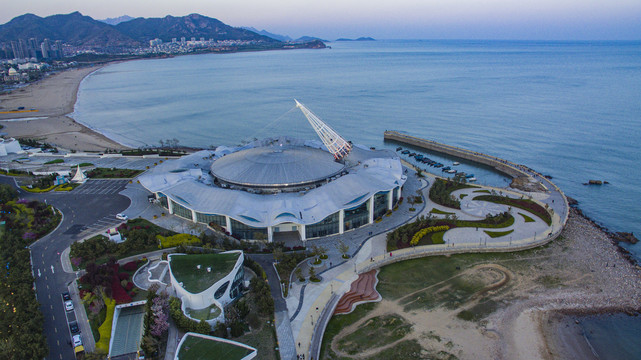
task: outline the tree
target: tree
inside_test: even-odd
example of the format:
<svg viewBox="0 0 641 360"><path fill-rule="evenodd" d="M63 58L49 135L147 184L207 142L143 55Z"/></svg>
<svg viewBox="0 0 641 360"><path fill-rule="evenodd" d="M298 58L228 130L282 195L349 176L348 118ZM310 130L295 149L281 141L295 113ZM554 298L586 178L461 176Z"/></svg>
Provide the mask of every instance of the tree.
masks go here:
<svg viewBox="0 0 641 360"><path fill-rule="evenodd" d="M316 275L314 267L310 267L309 270L309 275L310 281L312 281L316 279Z"/></svg>
<svg viewBox="0 0 641 360"><path fill-rule="evenodd" d="M349 250L349 245L346 244L341 240L340 239L336 247L341 254L343 258L348 258L347 253Z"/></svg>
<svg viewBox="0 0 641 360"><path fill-rule="evenodd" d="M0 203L5 203L12 200L16 199L18 194L16 190L11 186L10 185L0 184Z"/></svg>

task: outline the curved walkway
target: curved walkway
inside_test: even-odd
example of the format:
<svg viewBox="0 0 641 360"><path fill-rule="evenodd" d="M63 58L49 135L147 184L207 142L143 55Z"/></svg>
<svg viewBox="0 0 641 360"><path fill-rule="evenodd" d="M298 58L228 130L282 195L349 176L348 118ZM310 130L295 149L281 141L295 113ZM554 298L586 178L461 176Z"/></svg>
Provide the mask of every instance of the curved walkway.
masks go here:
<svg viewBox="0 0 641 360"><path fill-rule="evenodd" d="M479 189L497 190L510 197L526 197L552 210L552 225L548 226L535 215L521 209L513 208L511 212L515 219L515 224L500 230L511 229L515 231L509 235L496 238L491 238L480 229L470 228L459 228L448 231L444 237L445 244L424 246L397 250L390 253L380 250L386 246L385 233L372 237L362 244L354 258L342 266L326 276L322 283L312 285L317 288L310 296L315 299L305 300L307 312L302 311L299 317L304 323L294 332L306 351L308 357L317 359L320 351L320 344L325 327L338 303L334 299L336 295L347 293L349 284L356 279L356 274L362 274L395 262L428 256L475 252L507 252L523 250L543 245L557 237L567 222L569 209L566 197L556 186L547 179L543 178L550 185L544 193L533 193L483 186ZM459 219L479 220L484 214L480 212L478 217L459 210L445 208L430 201L426 195L430 187L421 189L426 199L423 210L418 213L426 216L432 208L455 213ZM475 188L459 190L455 196L465 193L471 198ZM536 222L525 224L525 219L518 212L533 218ZM428 175L428 182L432 183L433 176ZM446 215L431 214L437 217ZM312 323L315 318L316 326ZM467 199L467 203L474 200Z"/></svg>

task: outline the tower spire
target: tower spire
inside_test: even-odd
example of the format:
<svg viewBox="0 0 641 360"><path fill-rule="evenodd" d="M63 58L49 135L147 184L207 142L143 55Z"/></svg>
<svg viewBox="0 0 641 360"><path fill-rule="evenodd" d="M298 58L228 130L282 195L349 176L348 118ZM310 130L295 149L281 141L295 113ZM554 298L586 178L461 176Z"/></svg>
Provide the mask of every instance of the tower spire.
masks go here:
<svg viewBox="0 0 641 360"><path fill-rule="evenodd" d="M329 126L314 114L306 107L297 100L295 98L296 105L303 113L329 151L334 155L335 159L340 160L348 154L352 148L352 145L348 142Z"/></svg>

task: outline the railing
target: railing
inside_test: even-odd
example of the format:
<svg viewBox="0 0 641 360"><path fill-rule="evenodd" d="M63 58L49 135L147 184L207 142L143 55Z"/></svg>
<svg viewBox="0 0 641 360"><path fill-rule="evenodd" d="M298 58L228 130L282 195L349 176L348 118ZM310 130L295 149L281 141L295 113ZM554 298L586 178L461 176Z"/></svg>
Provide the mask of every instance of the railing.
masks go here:
<svg viewBox="0 0 641 360"><path fill-rule="evenodd" d="M320 350L325 329L334 312L340 298L335 292L330 298L327 304L323 309L318 319L313 331L310 347L309 353L310 355L310 359L320 359Z"/></svg>

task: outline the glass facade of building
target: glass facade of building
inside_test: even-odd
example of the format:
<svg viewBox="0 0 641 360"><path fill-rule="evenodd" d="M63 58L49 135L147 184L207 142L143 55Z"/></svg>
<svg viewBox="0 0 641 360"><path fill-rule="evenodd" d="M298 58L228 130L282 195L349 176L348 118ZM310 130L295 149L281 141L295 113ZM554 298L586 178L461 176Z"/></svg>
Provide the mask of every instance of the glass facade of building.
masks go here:
<svg viewBox="0 0 641 360"><path fill-rule="evenodd" d="M173 213L178 216L182 217L186 219L192 220L192 214L191 210L183 206L172 200L171 199L173 209Z"/></svg>
<svg viewBox="0 0 641 360"><path fill-rule="evenodd" d="M399 187L396 187L392 192L393 197L391 198L393 199L392 201L393 205L396 205L398 201L399 197L398 195L399 193Z"/></svg>
<svg viewBox="0 0 641 360"><path fill-rule="evenodd" d="M375 219L381 217L387 212L388 208L388 198L389 192L385 191L386 192L380 192L374 195L374 217Z"/></svg>
<svg viewBox="0 0 641 360"><path fill-rule="evenodd" d="M164 194L159 192L158 194L158 198L160 202L161 206L167 209L168 209L168 198Z"/></svg>
<svg viewBox="0 0 641 360"><path fill-rule="evenodd" d="M208 224L213 223L223 227L226 227L226 223L225 216L223 216L215 214L208 214L197 212L196 213L196 218L198 222Z"/></svg>
<svg viewBox="0 0 641 360"><path fill-rule="evenodd" d="M352 229L354 229L369 223L369 201L367 201L355 208L344 211L344 230L346 231Z"/></svg>
<svg viewBox="0 0 641 360"><path fill-rule="evenodd" d="M321 221L315 224L307 225L305 228L305 235L307 239L325 236L338 233L339 231L339 217L340 219L339 211L335 213L330 215Z"/></svg>
<svg viewBox="0 0 641 360"><path fill-rule="evenodd" d="M267 239L267 228L253 227L240 222L232 218L231 221L232 232L231 232L233 236L238 237L242 239L248 239L263 240Z"/></svg>

